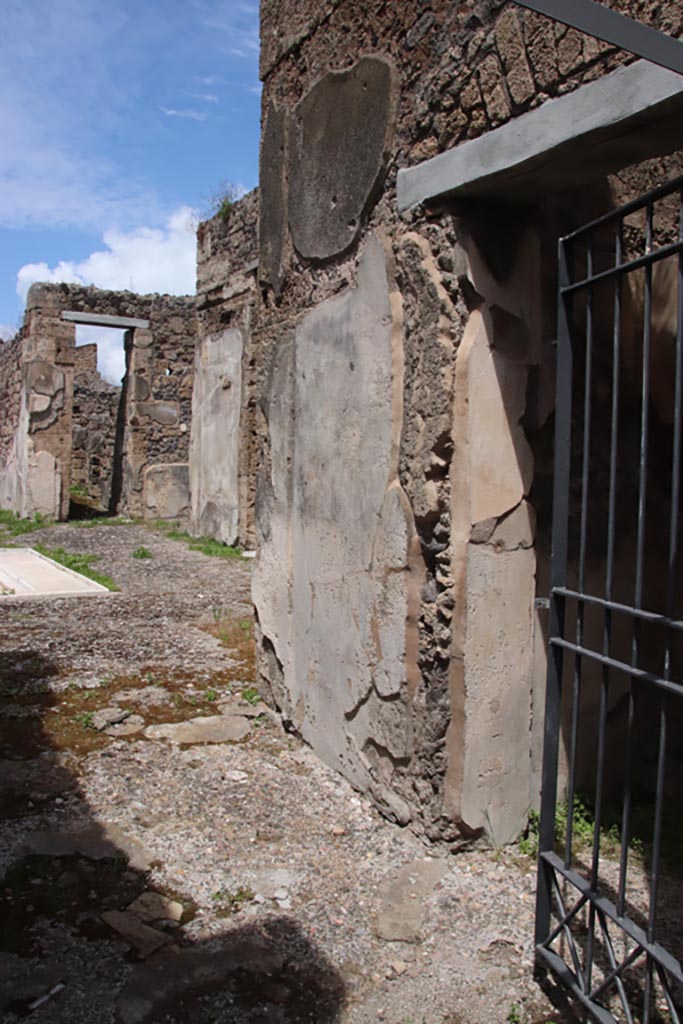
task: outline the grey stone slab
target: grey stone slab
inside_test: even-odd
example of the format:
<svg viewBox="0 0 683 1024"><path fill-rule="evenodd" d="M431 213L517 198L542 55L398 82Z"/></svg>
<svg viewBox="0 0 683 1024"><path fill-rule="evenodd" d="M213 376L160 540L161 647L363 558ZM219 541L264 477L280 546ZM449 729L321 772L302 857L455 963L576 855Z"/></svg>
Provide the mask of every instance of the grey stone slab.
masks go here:
<svg viewBox="0 0 683 1024"><path fill-rule="evenodd" d="M88 325L126 329L138 328L149 329L150 323L148 320L135 318L131 318L76 311L64 311L61 315L64 321L72 322L83 325Z"/></svg>
<svg viewBox="0 0 683 1024"><path fill-rule="evenodd" d="M150 922L165 920L180 922L182 918L184 908L181 903L155 891L150 890L142 893L136 900L131 903L127 909L143 921Z"/></svg>
<svg viewBox="0 0 683 1024"><path fill-rule="evenodd" d="M394 402L400 333L392 313L387 261L381 242L374 234L368 239L359 265L357 286L320 305L299 323L295 343L277 346L268 389L266 412L272 447L268 477L261 488L257 513L261 544L255 568L252 593L262 633L274 654L269 666L274 701L326 763L343 773L360 790L373 793L404 824L411 817L410 807L391 791L395 779L374 771L367 751L378 747L403 760L411 756L412 732L410 714L404 699L409 631L415 628L408 611L408 587L414 582L407 570L412 530L409 505L397 482L396 455L402 420L400 403Z"/></svg>
<svg viewBox="0 0 683 1024"><path fill-rule="evenodd" d="M114 725L120 724L130 717L131 713L129 710L118 707L109 707L92 712L92 724L95 729L99 731L103 731Z"/></svg>
<svg viewBox="0 0 683 1024"><path fill-rule="evenodd" d="M150 726L145 730L145 736L150 739L167 739L180 744L197 744L238 742L245 738L250 732L250 725L246 718L234 716L222 715L216 716L195 718L185 722L161 724Z"/></svg>
<svg viewBox="0 0 683 1024"><path fill-rule="evenodd" d="M20 851L24 854L58 857L79 854L93 860L125 857L133 870L146 871L151 867L153 857L151 853L140 841L124 832L117 825L110 823L92 824L85 829L76 832L66 833L46 831L35 831L28 836Z"/></svg>
<svg viewBox="0 0 683 1024"><path fill-rule="evenodd" d="M107 924L136 951L143 960L172 941L170 936L145 924L133 912L112 910L101 914L102 920Z"/></svg>
<svg viewBox="0 0 683 1024"><path fill-rule="evenodd" d="M319 260L328 259L348 249L360 233L363 218L373 204L384 169L395 118L396 96L395 72L390 62L374 57L364 57L349 70L327 73L297 105L292 121L289 144L289 181L288 214L293 244L303 257Z"/></svg>
<svg viewBox="0 0 683 1024"><path fill-rule="evenodd" d="M287 230L285 170L287 162L287 117L284 109L278 109L271 101L265 115L260 157L259 252L259 277L262 282L270 285L278 296L283 272L282 260Z"/></svg>
<svg viewBox="0 0 683 1024"><path fill-rule="evenodd" d="M420 941L426 916L424 900L448 872L448 862L443 859L421 859L404 866L386 886L375 924L375 930L378 936L388 941L416 942Z"/></svg>
<svg viewBox="0 0 683 1024"><path fill-rule="evenodd" d="M465 142L415 166L398 171L397 196L399 210L404 211L424 201L444 196L488 194L513 189L530 198L540 185L566 186L661 153L671 152L680 145L680 116L683 112L683 77L640 60L551 101L476 139Z"/></svg>
<svg viewBox="0 0 683 1024"><path fill-rule="evenodd" d="M243 333L234 327L226 330L200 338L195 348L189 471L191 502L190 532L196 536L208 536L230 545L237 541L239 532L239 472L240 424L242 397L242 357L244 345Z"/></svg>

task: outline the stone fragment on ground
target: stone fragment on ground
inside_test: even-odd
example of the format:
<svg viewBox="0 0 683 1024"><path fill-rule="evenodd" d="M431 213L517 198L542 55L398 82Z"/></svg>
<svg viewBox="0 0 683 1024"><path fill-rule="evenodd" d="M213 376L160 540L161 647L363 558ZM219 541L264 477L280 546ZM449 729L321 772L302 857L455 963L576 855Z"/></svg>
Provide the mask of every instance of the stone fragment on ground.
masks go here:
<svg viewBox="0 0 683 1024"><path fill-rule="evenodd" d="M131 714L123 721L114 723L103 730L105 734L111 737L123 737L137 734L142 731L145 725L145 720L141 715Z"/></svg>
<svg viewBox="0 0 683 1024"><path fill-rule="evenodd" d="M181 922L184 908L182 904L156 891L149 890L144 892L128 906L127 910L133 913L144 922L165 921Z"/></svg>
<svg viewBox="0 0 683 1024"><path fill-rule="evenodd" d="M394 878L390 879L386 885L375 923L375 929L377 936L385 940L413 943L421 941L425 915L424 900L448 872L448 862L444 859L425 858L414 861L404 866Z"/></svg>
<svg viewBox="0 0 683 1024"><path fill-rule="evenodd" d="M34 831L27 838L20 850L21 854L60 857L78 854L95 861L107 858L119 858L124 855L132 869L144 872L150 869L153 857L150 851L136 838L126 833L117 825L110 823L97 823L85 829L72 832Z"/></svg>
<svg viewBox="0 0 683 1024"><path fill-rule="evenodd" d="M248 718L257 718L267 714L270 710L264 702L260 701L254 705L247 701L230 699L226 701L219 702L217 706L221 714L231 716L242 716Z"/></svg>
<svg viewBox="0 0 683 1024"><path fill-rule="evenodd" d="M140 958L145 959L165 945L172 941L169 935L142 922L136 914L129 911L110 910L101 914L102 920L134 949Z"/></svg>
<svg viewBox="0 0 683 1024"><path fill-rule="evenodd" d="M92 712L92 724L93 728L99 731L104 731L110 727L121 723L131 716L132 712L130 710L121 708L116 706L112 706Z"/></svg>
<svg viewBox="0 0 683 1024"><path fill-rule="evenodd" d="M198 717L185 722L154 725L146 727L144 734L148 739L166 739L179 744L197 744L239 742L249 734L251 727L246 717L222 715L207 717Z"/></svg>

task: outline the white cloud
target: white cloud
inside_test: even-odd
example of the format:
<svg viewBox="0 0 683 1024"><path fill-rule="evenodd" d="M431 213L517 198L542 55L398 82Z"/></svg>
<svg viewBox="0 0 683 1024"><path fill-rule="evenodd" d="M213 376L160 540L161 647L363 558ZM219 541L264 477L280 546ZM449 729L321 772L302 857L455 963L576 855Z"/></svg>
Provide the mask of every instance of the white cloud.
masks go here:
<svg viewBox="0 0 683 1024"><path fill-rule="evenodd" d="M5 341L10 339L14 337L17 332L17 327L14 325L9 323L5 324L0 323L0 340Z"/></svg>
<svg viewBox="0 0 683 1024"><path fill-rule="evenodd" d="M164 230L141 227L129 232L112 230L105 233L103 239L105 248L92 253L83 261L61 261L51 269L45 262L22 265L17 275L16 293L25 300L30 284L40 281L91 284L103 289L120 290L127 289L141 293L158 292L174 294L193 294L195 289L196 263L196 247L195 232L196 212L189 207L182 207L170 217Z"/></svg>
<svg viewBox="0 0 683 1024"><path fill-rule="evenodd" d="M178 109L170 109L162 106L160 109L168 117L176 117L186 119L190 119L202 122L206 120L207 113L189 109L180 110Z"/></svg>
<svg viewBox="0 0 683 1024"><path fill-rule="evenodd" d="M76 345L80 346L93 343L97 344L97 368L102 377L109 382L119 386L125 373L124 331L112 328L104 329L97 327L81 325L76 326Z"/></svg>

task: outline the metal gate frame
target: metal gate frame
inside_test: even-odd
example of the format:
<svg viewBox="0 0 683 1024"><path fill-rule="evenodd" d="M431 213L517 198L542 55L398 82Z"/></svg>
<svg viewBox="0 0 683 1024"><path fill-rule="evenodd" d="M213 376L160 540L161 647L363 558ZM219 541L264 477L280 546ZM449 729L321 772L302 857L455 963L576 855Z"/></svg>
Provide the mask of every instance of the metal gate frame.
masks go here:
<svg viewBox="0 0 683 1024"><path fill-rule="evenodd" d="M675 618L681 485L681 422L683 414L683 181L682 177L560 239L554 489L548 663L536 921L537 965L555 976L592 1018L605 1024L659 1021L657 1003L665 1005L671 1020L680 1024L683 1016L675 989L683 983L682 963L658 941L657 897L660 878L662 825L669 703L683 696L682 682L672 679L671 650L674 635L683 631L683 623ZM678 298L667 579L663 583L666 614L658 614L644 606L643 584L649 456L649 386L653 266L666 258L676 258ZM624 276L639 269L644 275L641 406L634 592L630 605L614 600L615 544L615 515L618 498L618 459L620 448L620 384ZM606 564L603 596L586 592L586 549L589 529L592 385L594 358L594 294L597 286L613 289L610 431ZM646 927L631 918L625 897L632 823L633 743L636 713L634 686L658 703L658 751L653 825L651 874ZM610 682L616 673L629 678L627 740L624 760L618 894L614 900L607 897L600 875L607 718ZM573 867L573 823L577 781L576 760L583 663L598 664L600 699L595 769L594 834L589 870L582 874ZM570 501L573 387L583 387L584 400L579 422L580 470L578 532L577 589L568 586L568 533ZM562 719L562 678L566 652L572 652L574 663L569 736L566 827L561 840L561 853L556 852L558 765ZM678 196L678 240L658 245L653 224L656 205L660 200ZM663 633L661 671L647 671L640 664L640 630L656 626ZM614 656L611 645L615 617L626 616L631 625L632 653L630 664ZM644 252L634 257L624 249L625 218L638 214L645 220ZM585 358L576 359L572 306L579 295L586 298ZM584 633L584 614L588 607L598 607L604 617L601 643L590 645ZM594 242L598 233L613 232L614 249L610 267L594 265ZM565 628L568 601L576 606L576 631L573 640ZM640 993L627 977L639 964ZM580 361L584 376L576 385L573 365ZM585 270L577 271L577 251L585 252ZM616 934L627 952L617 951Z"/></svg>

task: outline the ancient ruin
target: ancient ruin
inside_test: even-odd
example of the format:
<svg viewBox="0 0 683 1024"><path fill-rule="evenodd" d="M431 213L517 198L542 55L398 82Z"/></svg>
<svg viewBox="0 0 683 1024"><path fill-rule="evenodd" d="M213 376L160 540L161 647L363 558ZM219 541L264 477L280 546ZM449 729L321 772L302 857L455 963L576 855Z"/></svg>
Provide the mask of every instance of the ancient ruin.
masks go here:
<svg viewBox="0 0 683 1024"><path fill-rule="evenodd" d="M154 518L186 519L189 513L189 448L196 322L194 299L110 292L76 286L38 284L29 290L23 327L16 337L0 349L5 400L0 408L0 505L26 518L38 513L58 520L68 517L71 491L82 493L102 510ZM97 373L95 347L75 347L76 323L125 329L126 373L119 388L108 385Z"/></svg>
<svg viewBox="0 0 683 1024"><path fill-rule="evenodd" d="M65 517L73 484L112 510L189 521L193 533L258 549L252 595L257 618L259 678L288 724L391 818L437 840L511 842L538 801L544 681L555 365L557 237L677 172L671 124L683 106L678 76L511 3L368 5L338 0L327 6L266 0L261 4L263 104L260 187L198 228L197 300L101 293L67 286L34 286L21 335L3 347L0 503L21 513ZM88 350L73 349L73 320L86 314L128 319L127 370L120 396L97 380ZM683 23L670 5L659 21L674 36ZM634 283L633 317L643 312Z"/></svg>

